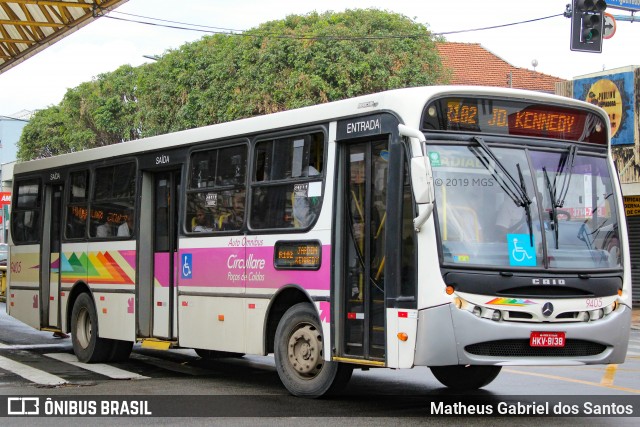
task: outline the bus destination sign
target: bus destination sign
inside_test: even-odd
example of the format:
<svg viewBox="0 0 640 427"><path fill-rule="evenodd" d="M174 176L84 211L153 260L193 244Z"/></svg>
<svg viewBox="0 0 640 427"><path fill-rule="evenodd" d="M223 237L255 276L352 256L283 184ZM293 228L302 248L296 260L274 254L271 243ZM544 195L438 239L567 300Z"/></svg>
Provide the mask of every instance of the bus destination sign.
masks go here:
<svg viewBox="0 0 640 427"><path fill-rule="evenodd" d="M476 98L445 98L426 106L423 123L424 130L463 131L560 139L601 144L606 145L607 135L604 121L597 115L585 110L519 101Z"/></svg>
<svg viewBox="0 0 640 427"><path fill-rule="evenodd" d="M321 264L321 255L322 249L319 241L279 241L275 243L274 254L274 265L276 269L292 269L315 270L319 269Z"/></svg>

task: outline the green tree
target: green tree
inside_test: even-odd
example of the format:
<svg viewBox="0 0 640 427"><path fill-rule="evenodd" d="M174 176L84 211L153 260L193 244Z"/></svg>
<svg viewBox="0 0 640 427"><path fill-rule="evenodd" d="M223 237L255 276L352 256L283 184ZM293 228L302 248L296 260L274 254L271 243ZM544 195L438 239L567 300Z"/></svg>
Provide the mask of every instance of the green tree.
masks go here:
<svg viewBox="0 0 640 427"><path fill-rule="evenodd" d="M265 23L240 35L213 35L165 53L159 61L134 68L126 65L69 90L56 111L64 116L50 121L34 120L25 127L25 136L29 127L30 139L22 138L20 144L20 158L24 159L121 142L128 140L342 99L395 88L447 83L448 75L441 63L432 37L427 27L399 14L371 9L340 12L312 13L301 16L292 15L282 20ZM33 139L46 135L47 129L35 129L43 126L58 126L59 142L38 142ZM55 146L55 150L36 150L41 144Z"/></svg>
<svg viewBox="0 0 640 427"><path fill-rule="evenodd" d="M87 142L93 138L93 133L89 130L78 125L69 119L69 115L59 106L51 106L35 113L28 124L24 128L18 144L17 158L21 160L26 160L46 157L81 150L87 147Z"/></svg>

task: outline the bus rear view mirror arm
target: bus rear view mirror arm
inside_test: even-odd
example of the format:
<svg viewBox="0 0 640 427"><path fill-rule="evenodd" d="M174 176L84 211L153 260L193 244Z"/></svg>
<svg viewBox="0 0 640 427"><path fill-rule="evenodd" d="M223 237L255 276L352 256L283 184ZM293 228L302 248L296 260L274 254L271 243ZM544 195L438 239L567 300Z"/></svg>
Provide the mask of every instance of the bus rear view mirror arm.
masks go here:
<svg viewBox="0 0 640 427"><path fill-rule="evenodd" d="M414 227L416 231L420 231L421 226L428 220L432 213L435 199L433 177L429 158L426 154L426 148L424 135L418 130L400 124L398 127L400 135L410 138L412 154L410 169L411 169L411 181L415 200L419 207L419 215L414 220Z"/></svg>

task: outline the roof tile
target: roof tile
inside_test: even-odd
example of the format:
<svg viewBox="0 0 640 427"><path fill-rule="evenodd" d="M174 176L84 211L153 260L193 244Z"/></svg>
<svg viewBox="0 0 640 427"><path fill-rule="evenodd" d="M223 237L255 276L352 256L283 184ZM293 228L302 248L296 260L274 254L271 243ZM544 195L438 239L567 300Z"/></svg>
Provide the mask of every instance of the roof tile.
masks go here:
<svg viewBox="0 0 640 427"><path fill-rule="evenodd" d="M555 89L555 83L566 81L561 78L530 70L513 66L477 43L440 42L436 44L442 61L445 67L450 69L452 73L450 84L467 85L478 85L498 87L509 87L508 78L510 72L511 74L513 88L541 91L553 93Z"/></svg>

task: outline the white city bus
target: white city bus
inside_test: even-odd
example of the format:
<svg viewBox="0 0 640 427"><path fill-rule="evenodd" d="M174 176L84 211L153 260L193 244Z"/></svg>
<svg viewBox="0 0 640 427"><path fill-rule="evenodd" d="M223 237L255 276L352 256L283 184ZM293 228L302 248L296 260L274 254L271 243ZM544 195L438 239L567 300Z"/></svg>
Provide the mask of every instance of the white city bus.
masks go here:
<svg viewBox="0 0 640 427"><path fill-rule="evenodd" d="M541 93L473 87L428 87L403 89L185 131L15 165L7 313L37 329L71 332L75 354L82 363L126 360L135 342L158 348L193 348L203 357L274 354L277 371L285 387L294 395L314 397L337 391L348 382L353 368L429 366L437 379L450 388L469 389L487 386L505 365L568 365L622 363L626 355L631 313L631 286L628 245L620 189L609 148L609 119L602 110L587 103Z"/></svg>

